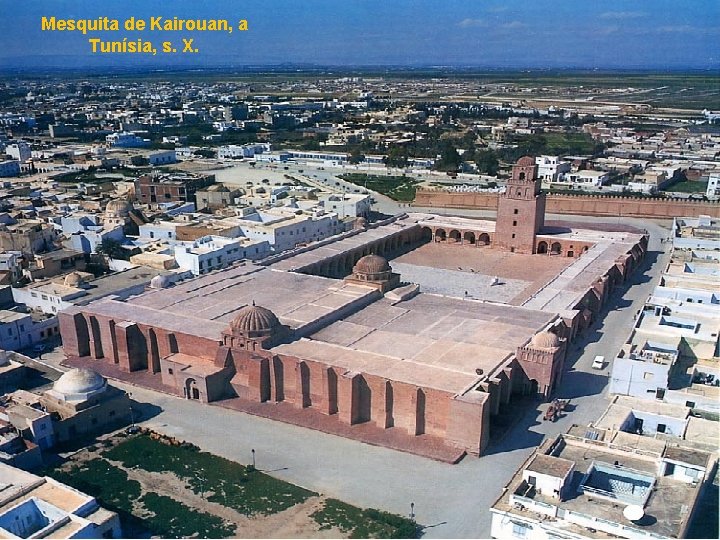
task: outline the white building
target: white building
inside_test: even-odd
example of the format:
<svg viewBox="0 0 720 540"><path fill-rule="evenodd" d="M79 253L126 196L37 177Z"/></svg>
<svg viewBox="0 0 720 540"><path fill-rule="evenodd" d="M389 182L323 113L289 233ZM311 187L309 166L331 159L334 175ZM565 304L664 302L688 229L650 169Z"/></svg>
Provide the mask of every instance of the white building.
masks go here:
<svg viewBox="0 0 720 540"><path fill-rule="evenodd" d="M491 537L533 540L598 538L655 539L684 538L693 520L705 517L697 513L699 496L707 475L714 467L715 458L707 452L615 430L603 430L577 426L566 434L547 439L520 467L491 508Z"/></svg>
<svg viewBox="0 0 720 540"><path fill-rule="evenodd" d="M372 204L370 195L354 194L331 194L320 199L320 202L326 211L336 213L340 219L344 219L348 217L368 217L370 213Z"/></svg>
<svg viewBox="0 0 720 540"><path fill-rule="evenodd" d="M169 240L176 240L176 233L177 227L181 225L177 222L165 221L159 221L157 222L152 222L145 224L139 226L139 236L142 238Z"/></svg>
<svg viewBox="0 0 720 540"><path fill-rule="evenodd" d="M106 143L109 147L122 148L127 148L144 147L150 145L150 139L144 139L131 132L119 132L117 133L113 133L106 136Z"/></svg>
<svg viewBox="0 0 720 540"><path fill-rule="evenodd" d="M177 162L176 150L164 150L160 151L152 152L148 153L147 158L150 164L155 166L170 164Z"/></svg>
<svg viewBox="0 0 720 540"><path fill-rule="evenodd" d="M709 175L708 185L706 192L706 197L711 200L716 200L720 199L720 172L714 172Z"/></svg>
<svg viewBox="0 0 720 540"><path fill-rule="evenodd" d="M551 183L552 185L563 186L568 186L574 189L597 189L601 187L610 180L610 173L606 171L582 170L575 172L570 172L560 175L557 180Z"/></svg>
<svg viewBox="0 0 720 540"><path fill-rule="evenodd" d="M239 218L230 218L221 222L239 226L242 236L256 240L267 241L276 253L344 232L345 226L336 213L315 214L308 214L289 208L276 208L268 211L257 211Z"/></svg>
<svg viewBox="0 0 720 540"><path fill-rule="evenodd" d="M191 242L178 242L174 248L174 256L179 267L184 270L189 270L195 275L202 275L208 272L228 267L233 262L244 259L257 259L270 255L270 247L266 239L253 241L241 238L229 238L218 236L206 236Z"/></svg>
<svg viewBox="0 0 720 540"><path fill-rule="evenodd" d="M271 143L254 143L256 144L234 145L219 146L218 151L218 158L223 159L233 159L248 158L271 151Z"/></svg>
<svg viewBox="0 0 720 540"><path fill-rule="evenodd" d="M100 507L96 499L49 477L38 476L5 464L0 464L0 484L4 487L0 494L0 536L7 538L121 538L122 534L119 516L115 513Z"/></svg>
<svg viewBox="0 0 720 540"><path fill-rule="evenodd" d="M56 317L49 318L25 313L7 310L0 310L0 349L12 351L16 351L26 347L31 346L58 335L59 334L58 321Z"/></svg>
<svg viewBox="0 0 720 540"><path fill-rule="evenodd" d="M16 160L7 160L3 161L0 161L0 177L12 177L19 176L21 172L20 162Z"/></svg>
<svg viewBox="0 0 720 540"><path fill-rule="evenodd" d="M558 156L543 155L536 158L536 163L538 166L538 171L537 173L543 184L549 185L557 181L560 175L571 172L571 163L563 161L562 162Z"/></svg>
<svg viewBox="0 0 720 540"><path fill-rule="evenodd" d="M30 144L24 141L18 141L14 143L6 146L5 153L15 160L17 160L21 163L24 163L31 159L32 155Z"/></svg>

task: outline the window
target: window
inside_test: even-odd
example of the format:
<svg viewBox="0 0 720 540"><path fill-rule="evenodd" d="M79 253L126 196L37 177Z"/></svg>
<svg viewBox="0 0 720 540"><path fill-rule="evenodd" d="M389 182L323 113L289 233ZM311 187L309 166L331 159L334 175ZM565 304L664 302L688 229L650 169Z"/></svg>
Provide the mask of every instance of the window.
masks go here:
<svg viewBox="0 0 720 540"><path fill-rule="evenodd" d="M512 223L513 226L517 226L517 221L514 220Z"/></svg>
<svg viewBox="0 0 720 540"><path fill-rule="evenodd" d="M511 238L515 239L514 238L516 237L516 235L514 232L511 236Z"/></svg>
<svg viewBox="0 0 720 540"><path fill-rule="evenodd" d="M660 433L665 433L666 431L666 425L664 424L658 424L657 427L657 432Z"/></svg>
<svg viewBox="0 0 720 540"><path fill-rule="evenodd" d="M524 538L527 536L528 526L524 524L516 522L512 522L512 536L518 538Z"/></svg>
<svg viewBox="0 0 720 540"><path fill-rule="evenodd" d="M691 408L695 408L696 404L695 402L690 401L686 401L685 404L685 406Z"/></svg>
<svg viewBox="0 0 720 540"><path fill-rule="evenodd" d="M173 368L168 368L168 374L172 375L174 373Z"/></svg>
<svg viewBox="0 0 720 540"><path fill-rule="evenodd" d="M31 296L37 298L38 296L39 295L35 292L31 292Z"/></svg>
<svg viewBox="0 0 720 540"><path fill-rule="evenodd" d="M518 209L516 209L518 208L514 209L513 213L517 215L518 213Z"/></svg>
<svg viewBox="0 0 720 540"><path fill-rule="evenodd" d="M644 380L652 380L654 375L652 372L644 372L643 377Z"/></svg>

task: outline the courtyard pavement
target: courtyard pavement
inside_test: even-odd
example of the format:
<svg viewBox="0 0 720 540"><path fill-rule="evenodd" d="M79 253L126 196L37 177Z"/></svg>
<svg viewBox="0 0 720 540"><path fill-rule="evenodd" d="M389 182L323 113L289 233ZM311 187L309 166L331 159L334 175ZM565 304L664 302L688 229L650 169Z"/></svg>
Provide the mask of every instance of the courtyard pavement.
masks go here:
<svg viewBox="0 0 720 540"><path fill-rule="evenodd" d="M419 284L422 292L430 293L463 298L509 303L513 298L521 293L531 282L505 278L500 279L498 283L494 283L494 276L470 272L466 270L451 270L392 261L391 263L393 271L399 273L403 281Z"/></svg>

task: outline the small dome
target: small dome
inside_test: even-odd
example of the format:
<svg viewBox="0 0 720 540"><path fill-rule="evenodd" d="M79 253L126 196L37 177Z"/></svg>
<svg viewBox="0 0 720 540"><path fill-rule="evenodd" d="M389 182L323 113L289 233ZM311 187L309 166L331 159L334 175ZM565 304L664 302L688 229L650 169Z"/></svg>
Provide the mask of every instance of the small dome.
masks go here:
<svg viewBox="0 0 720 540"><path fill-rule="evenodd" d="M63 284L68 287L78 287L84 283L84 280L81 275L77 272L73 272L67 275L66 275L63 281Z"/></svg>
<svg viewBox="0 0 720 540"><path fill-rule="evenodd" d="M362 257L356 264L353 270L358 274L379 274L391 271L391 267L386 259L375 254Z"/></svg>
<svg viewBox="0 0 720 540"><path fill-rule="evenodd" d="M103 377L95 371L83 368L75 368L63 374L53 385L53 390L59 393L67 395L88 394L103 389L106 383Z"/></svg>
<svg viewBox="0 0 720 540"><path fill-rule="evenodd" d="M155 289L163 289L168 287L171 283L169 277L166 275L157 275L152 278L150 282L150 288Z"/></svg>
<svg viewBox="0 0 720 540"><path fill-rule="evenodd" d="M359 217L354 221L353 225L353 229L355 230L359 230L366 229L368 225L367 219L363 217Z"/></svg>
<svg viewBox="0 0 720 540"><path fill-rule="evenodd" d="M117 199L109 201L105 209L105 217L116 218L124 218L128 217L129 213L133 208L131 203L126 200Z"/></svg>
<svg viewBox="0 0 720 540"><path fill-rule="evenodd" d="M230 328L233 333L241 333L247 336L256 335L267 335L281 324L275 314L270 310L253 304L240 309L236 316L230 323Z"/></svg>
<svg viewBox="0 0 720 540"><path fill-rule="evenodd" d="M529 156L523 156L517 161L516 165L519 166L525 167L530 166L534 166L535 164L535 159Z"/></svg>
<svg viewBox="0 0 720 540"><path fill-rule="evenodd" d="M548 331L543 331L533 336L533 337L529 345L533 348L540 349L551 349L556 348L560 346L560 341L557 335Z"/></svg>

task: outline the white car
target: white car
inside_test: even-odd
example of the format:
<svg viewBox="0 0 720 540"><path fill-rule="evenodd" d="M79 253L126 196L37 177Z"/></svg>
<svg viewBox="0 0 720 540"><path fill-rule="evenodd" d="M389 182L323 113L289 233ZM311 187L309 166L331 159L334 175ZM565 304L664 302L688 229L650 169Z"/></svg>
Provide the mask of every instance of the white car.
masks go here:
<svg viewBox="0 0 720 540"><path fill-rule="evenodd" d="M595 356L591 366L594 369L596 369L600 370L604 368L605 360L604 356Z"/></svg>

